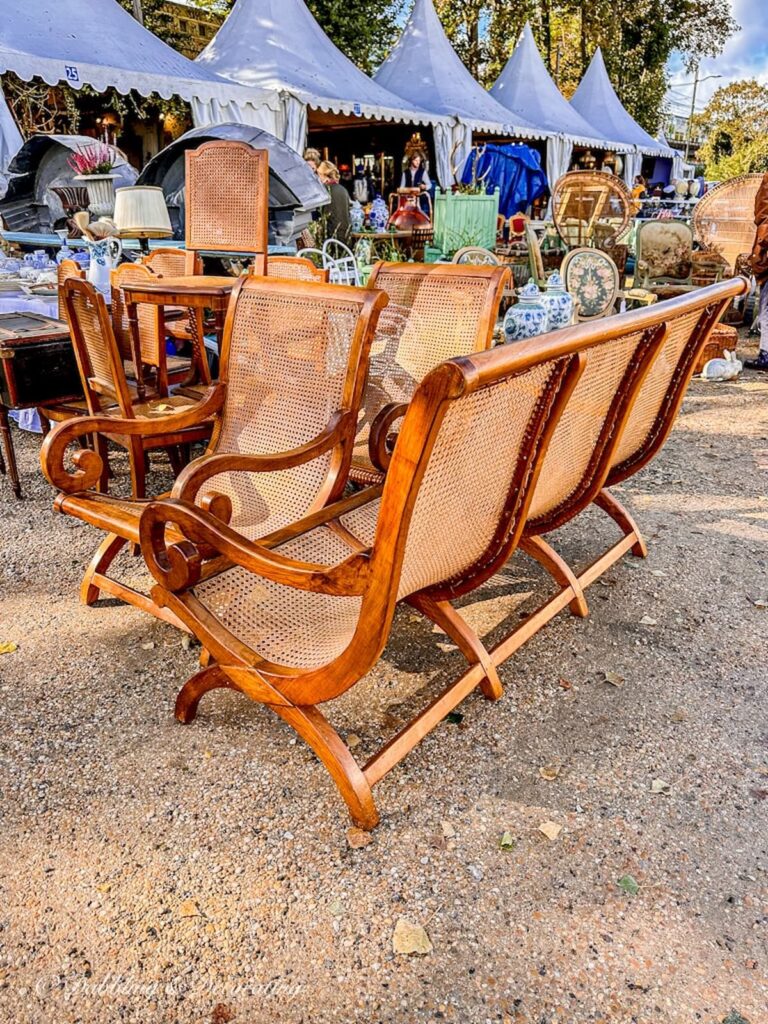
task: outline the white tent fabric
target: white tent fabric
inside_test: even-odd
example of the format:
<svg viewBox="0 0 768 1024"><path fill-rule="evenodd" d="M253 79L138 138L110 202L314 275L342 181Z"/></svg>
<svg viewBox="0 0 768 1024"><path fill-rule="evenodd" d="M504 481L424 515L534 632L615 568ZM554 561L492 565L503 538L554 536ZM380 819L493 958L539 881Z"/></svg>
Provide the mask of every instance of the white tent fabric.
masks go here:
<svg viewBox="0 0 768 1024"><path fill-rule="evenodd" d="M554 189L556 181L569 170L570 166L573 148L573 143L570 139L563 136L549 138L547 143L546 170L550 190Z"/></svg>
<svg viewBox="0 0 768 1024"><path fill-rule="evenodd" d="M348 115L356 115L383 121L393 120L421 124L449 121L446 117L435 116L418 103L410 104L378 85L355 66L329 39L302 0L237 0L233 9L215 36L194 62L201 67L260 90L267 89L278 99L272 126L258 122L295 149L301 150L306 132L306 107ZM227 120L242 120L233 116Z"/></svg>
<svg viewBox="0 0 768 1024"><path fill-rule="evenodd" d="M0 72L13 71L26 82L37 76L51 85L63 82L77 89L85 83L102 92L111 87L124 94L133 89L143 95L155 93L166 99L176 95L188 101L223 104L234 102L242 107L279 105L272 93L246 89L189 60L164 43L145 28L114 0L2 0L0 23Z"/></svg>
<svg viewBox="0 0 768 1024"><path fill-rule="evenodd" d="M452 138L452 148L449 152L441 151L437 154L438 176L442 184L448 184L440 175L440 167L461 168L471 145L467 143L468 129L532 139L546 138L551 132L539 130L524 118L513 115L475 80L460 59L447 37L431 0L415 0L409 19L397 43L374 76L375 81L408 101L421 103L429 109L445 115L456 117L466 128L458 133L463 139Z"/></svg>
<svg viewBox="0 0 768 1024"><path fill-rule="evenodd" d="M9 109L1 87L0 89L0 198L5 195L7 188L7 172L10 162L22 146L24 140Z"/></svg>
<svg viewBox="0 0 768 1024"><path fill-rule="evenodd" d="M599 131L571 106L562 94L549 74L535 41L530 23L526 23L516 47L490 91L493 96L514 115L522 118L544 131L566 136L572 143L610 149L614 151L624 152L630 147L612 140L610 136Z"/></svg>
<svg viewBox="0 0 768 1024"><path fill-rule="evenodd" d="M669 157L673 155L669 147L663 147L644 130L623 107L610 81L602 54L598 47L571 101L573 108L606 136L638 149L642 154Z"/></svg>
<svg viewBox="0 0 768 1024"><path fill-rule="evenodd" d="M635 177L641 173L642 163L642 153L637 151L627 154L624 158L624 182L631 190L634 185Z"/></svg>

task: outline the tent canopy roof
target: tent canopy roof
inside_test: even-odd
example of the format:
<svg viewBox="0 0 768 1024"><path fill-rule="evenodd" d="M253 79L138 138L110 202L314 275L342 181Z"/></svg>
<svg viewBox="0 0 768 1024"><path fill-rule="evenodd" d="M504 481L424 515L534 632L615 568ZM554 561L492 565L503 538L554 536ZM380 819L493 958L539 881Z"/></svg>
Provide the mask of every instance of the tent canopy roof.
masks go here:
<svg viewBox="0 0 768 1024"><path fill-rule="evenodd" d="M455 116L475 129L530 138L541 138L552 133L541 131L523 117L514 116L476 81L464 65L448 39L431 0L415 0L409 19L398 41L375 75L375 81L406 99L420 103L443 114Z"/></svg>
<svg viewBox="0 0 768 1024"><path fill-rule="evenodd" d="M263 105L277 102L269 93L258 94L220 77L184 57L147 30L114 0L2 0L2 16L0 20L0 71L13 71L27 82L37 75L51 85L62 81L76 88L85 83L102 92L111 86L124 94L133 89L145 96L155 92L166 99L176 95L188 101L198 99L207 102L214 99L223 103L234 100L241 104Z"/></svg>
<svg viewBox="0 0 768 1024"><path fill-rule="evenodd" d="M389 92L360 71L330 40L302 0L237 0L233 9L217 33L196 60L198 65L247 85L276 92L287 91L312 108L350 115L361 115L377 119L429 123L447 119L433 115L419 102L403 104L402 98Z"/></svg>
<svg viewBox="0 0 768 1024"><path fill-rule="evenodd" d="M635 147L647 155L672 156L673 152L653 138L635 121L622 105L610 81L600 47L595 52L589 66L571 100L572 107L583 117L599 128L602 134Z"/></svg>
<svg viewBox="0 0 768 1024"><path fill-rule="evenodd" d="M517 46L490 91L493 96L514 115L525 119L544 131L566 135L576 144L595 145L621 151L628 145L609 141L610 137L594 127L568 103L549 74L536 44L530 24L526 23Z"/></svg>

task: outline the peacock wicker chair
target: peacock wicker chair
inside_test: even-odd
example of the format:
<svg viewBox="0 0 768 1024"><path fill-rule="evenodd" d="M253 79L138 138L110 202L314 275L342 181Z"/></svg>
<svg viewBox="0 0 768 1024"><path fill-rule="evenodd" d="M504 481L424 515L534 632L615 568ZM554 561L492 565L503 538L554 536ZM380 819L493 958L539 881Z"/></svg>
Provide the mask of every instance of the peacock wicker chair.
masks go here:
<svg viewBox="0 0 768 1024"><path fill-rule="evenodd" d="M587 246L610 249L627 228L631 216L632 204L631 194L622 180L610 173L591 171L571 171L559 178L554 187L552 197L552 216L557 231L569 249Z"/></svg>
<svg viewBox="0 0 768 1024"><path fill-rule="evenodd" d="M730 273L737 273L736 267L739 257L752 251L755 236L754 209L757 191L763 178L763 174L748 174L724 182L707 192L694 209L692 224L695 237L703 248L716 252L725 259Z"/></svg>

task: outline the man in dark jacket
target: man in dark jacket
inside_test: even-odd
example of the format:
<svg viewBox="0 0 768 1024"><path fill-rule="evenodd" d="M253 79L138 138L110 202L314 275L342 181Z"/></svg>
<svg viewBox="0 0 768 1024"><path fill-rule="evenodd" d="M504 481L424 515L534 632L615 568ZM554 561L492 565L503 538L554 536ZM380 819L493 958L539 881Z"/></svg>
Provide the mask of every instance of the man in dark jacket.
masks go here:
<svg viewBox="0 0 768 1024"><path fill-rule="evenodd" d="M755 221L757 230L751 258L752 271L760 288L759 309L760 347L757 358L745 361L744 368L768 372L768 173L765 173L755 200Z"/></svg>

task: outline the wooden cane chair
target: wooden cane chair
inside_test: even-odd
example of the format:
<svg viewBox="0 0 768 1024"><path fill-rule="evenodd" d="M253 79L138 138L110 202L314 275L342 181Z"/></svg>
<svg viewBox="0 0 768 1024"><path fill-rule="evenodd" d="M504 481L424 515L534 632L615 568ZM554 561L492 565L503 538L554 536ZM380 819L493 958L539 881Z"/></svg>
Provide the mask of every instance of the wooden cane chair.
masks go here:
<svg viewBox="0 0 768 1024"><path fill-rule="evenodd" d="M400 419L418 384L429 371L447 358L491 348L500 300L511 275L503 266L472 266L449 264L380 263L375 264L368 287L385 291L391 302L380 318L371 356L370 372L364 400L364 415L359 426L350 476L358 484L373 484L381 481L388 464L387 437L394 423Z"/></svg>
<svg viewBox="0 0 768 1024"><path fill-rule="evenodd" d="M269 276L286 280L311 281L327 283L329 279L329 269L316 266L310 259L297 256L274 256L269 259L268 270Z"/></svg>
<svg viewBox="0 0 768 1024"><path fill-rule="evenodd" d="M574 299L574 317L579 322L602 318L613 313L619 294L619 273L615 263L608 254L599 249L583 247L569 251L562 265L561 273L565 289Z"/></svg>
<svg viewBox="0 0 768 1024"><path fill-rule="evenodd" d="M345 486L368 363L370 346L379 313L388 300L383 293L320 284L248 277L238 280L229 306L221 354L220 377L197 408L197 423L213 419L214 427L207 454L186 467L176 481L172 494L208 507L224 499L235 509L231 523L249 539L274 530L338 498ZM53 433L43 445L42 466L49 481L61 491L55 508L108 532L87 570L81 589L82 601L92 605L102 590L164 619L169 616L145 595L107 573L122 547L139 542L139 521L146 503L121 501L93 492L100 470L96 460L76 463L76 472L69 472L63 464L68 444L84 432L119 429L134 437L149 437L160 428L152 421L125 420L117 423L99 416ZM177 421L188 427L192 413L171 417L162 428Z"/></svg>
<svg viewBox="0 0 768 1024"><path fill-rule="evenodd" d="M549 358L545 347L525 354L519 348L506 346L442 364L424 379L411 401L384 487L361 492L256 543L249 543L220 519L184 502L152 502L141 519L142 552L159 585L152 590L154 601L172 610L199 638L216 662L189 680L177 698L176 715L184 723L194 719L201 696L213 688L230 687L271 708L303 737L328 769L358 827L370 829L379 821L371 789L476 686L492 701L503 694L496 667L506 656L502 649L489 652L449 602L487 580L514 550L546 445L580 368L576 358ZM387 640L396 604L405 599L448 632L469 662L469 669L361 767L318 707L349 689L374 666ZM167 548L169 531L185 540Z"/></svg>
<svg viewBox="0 0 768 1024"><path fill-rule="evenodd" d="M665 303L630 312L607 321L559 331L566 345L588 328L597 332L601 342L585 351L585 368L552 439L530 507L521 547L549 571L562 590L537 613L540 619L551 617L568 603L575 614L585 616L588 608L582 591L628 551L645 557L646 548L633 518L605 488L626 479L657 454L670 432L698 358L711 333L732 298L746 291L746 282L740 278L703 289ZM622 530L622 539L579 574L575 574L543 537L577 516L593 502L608 514Z"/></svg>
<svg viewBox="0 0 768 1024"><path fill-rule="evenodd" d="M736 265L740 256L751 253L755 237L755 199L763 178L763 174L747 174L719 184L707 192L694 208L692 223L694 235L703 248L716 252L724 258L729 272L738 273Z"/></svg>
<svg viewBox="0 0 768 1024"><path fill-rule="evenodd" d="M167 450L174 469L178 472L185 460L183 451L189 444L207 439L211 428L209 423L179 430L171 426L168 414L186 410L194 403L183 397L165 397L142 403L136 402L125 373L121 354L103 296L89 282L70 277L63 282L61 293L89 414L84 420L98 416L104 424L104 428L89 430L84 428L75 430L76 436L92 432L96 439L96 447L102 460L100 476L102 487L106 490L107 476L106 439L126 448L129 457L133 499L144 498L146 491L147 453L160 447ZM151 435L123 431L122 426L125 421L141 422L149 418L157 428Z"/></svg>

